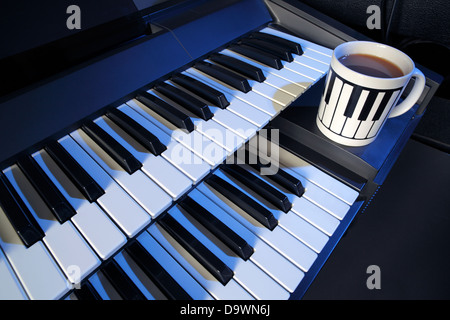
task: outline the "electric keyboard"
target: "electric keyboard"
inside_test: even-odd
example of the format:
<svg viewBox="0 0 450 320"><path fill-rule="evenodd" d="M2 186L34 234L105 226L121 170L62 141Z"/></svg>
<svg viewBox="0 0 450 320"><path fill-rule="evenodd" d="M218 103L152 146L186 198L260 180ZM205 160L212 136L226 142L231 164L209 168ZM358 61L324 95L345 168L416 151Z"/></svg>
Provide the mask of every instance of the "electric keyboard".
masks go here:
<svg viewBox="0 0 450 320"><path fill-rule="evenodd" d="M318 168L310 161L273 142L276 132L267 138L268 124L326 75L333 50L282 30L274 24L265 24L175 72L145 89L137 90L123 102L79 123L77 127L56 139L51 139L37 150L21 155L0 173L0 299L254 299L289 299L299 286L307 287L361 206L359 190ZM273 163L277 168L270 174L262 174ZM270 152L262 152L260 147L270 145Z"/></svg>

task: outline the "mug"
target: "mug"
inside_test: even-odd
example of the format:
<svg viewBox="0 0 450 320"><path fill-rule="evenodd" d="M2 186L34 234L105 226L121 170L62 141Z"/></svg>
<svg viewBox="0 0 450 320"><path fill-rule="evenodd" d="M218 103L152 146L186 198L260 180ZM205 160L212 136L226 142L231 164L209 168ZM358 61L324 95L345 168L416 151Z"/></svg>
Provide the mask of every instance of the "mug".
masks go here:
<svg viewBox="0 0 450 320"><path fill-rule="evenodd" d="M352 41L341 44L334 49L330 66L316 119L316 123L320 131L328 138L340 144L348 146L364 146L375 140L387 119L398 116L406 112L417 102L425 87L425 77L421 71L415 67L414 63L406 54L395 48L379 43L367 41ZM376 76L344 65L344 60L350 56L373 57L392 64L398 68L400 73L396 76ZM416 78L414 85L408 96L401 103L397 104L406 86L412 77Z"/></svg>

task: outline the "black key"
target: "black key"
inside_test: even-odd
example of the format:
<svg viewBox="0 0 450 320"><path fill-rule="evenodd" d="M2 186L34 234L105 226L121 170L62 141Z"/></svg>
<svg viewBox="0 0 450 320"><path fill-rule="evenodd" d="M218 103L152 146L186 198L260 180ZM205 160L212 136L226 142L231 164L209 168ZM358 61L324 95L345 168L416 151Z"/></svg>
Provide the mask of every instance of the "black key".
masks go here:
<svg viewBox="0 0 450 320"><path fill-rule="evenodd" d="M379 105L377 110L373 117L372 121L376 121L379 120L385 109L394 92L393 90L389 91L386 91L384 96L383 96L382 100Z"/></svg>
<svg viewBox="0 0 450 320"><path fill-rule="evenodd" d="M167 214L159 220L160 225L178 242L199 262L219 281L225 286L232 277L234 274L232 270L218 258L206 247L201 243L189 232L171 216Z"/></svg>
<svg viewBox="0 0 450 320"><path fill-rule="evenodd" d="M29 247L38 241L43 239L45 234L25 204L7 178L0 171L0 205L8 219L25 246Z"/></svg>
<svg viewBox="0 0 450 320"><path fill-rule="evenodd" d="M241 191L226 181L215 175L212 175L206 182L219 192L238 206L263 225L270 230L273 230L277 226L278 222L271 212Z"/></svg>
<svg viewBox="0 0 450 320"><path fill-rule="evenodd" d="M279 70L283 68L283 64L279 58L271 54L256 48L243 44L238 45L232 45L227 49L229 49L235 52L243 55L259 62L275 69Z"/></svg>
<svg viewBox="0 0 450 320"><path fill-rule="evenodd" d="M363 121L367 119L369 114L371 111L375 101L377 97L379 92L377 91L370 91L368 95L360 113L358 117L358 120L362 120Z"/></svg>
<svg viewBox="0 0 450 320"><path fill-rule="evenodd" d="M138 288L128 276L120 267L115 260L110 260L102 269L103 273L124 300L146 300L146 298Z"/></svg>
<svg viewBox="0 0 450 320"><path fill-rule="evenodd" d="M77 213L76 212L69 202L65 198L39 165L31 156L24 156L18 160L17 164L24 174L35 188L50 210L60 223L64 223Z"/></svg>
<svg viewBox="0 0 450 320"><path fill-rule="evenodd" d="M265 40L269 42L275 43L286 48L290 50L290 52L298 55L302 55L303 54L303 50L300 44L297 43L286 39L284 39L274 35L261 32L256 32L252 34L249 37L258 39Z"/></svg>
<svg viewBox="0 0 450 320"><path fill-rule="evenodd" d="M302 196L305 190L300 180L294 177L285 171L281 168L279 168L276 174L266 175L267 178L273 181L283 187L297 196L300 197ZM265 166L261 164L250 164L253 168L259 171Z"/></svg>
<svg viewBox="0 0 450 320"><path fill-rule="evenodd" d="M187 89L203 99L207 101L213 105L218 107L224 109L230 104L225 95L221 92L200 81L197 80L183 74L172 76L171 80L177 84Z"/></svg>
<svg viewBox="0 0 450 320"><path fill-rule="evenodd" d="M86 282L78 289L74 290L74 293L78 300L102 300L102 299L90 282Z"/></svg>
<svg viewBox="0 0 450 320"><path fill-rule="evenodd" d="M252 38L243 38L245 39L241 39L240 43L248 45L269 53L283 60L288 62L292 62L293 61L293 57L289 49L286 49L274 43L270 43L263 40Z"/></svg>
<svg viewBox="0 0 450 320"><path fill-rule="evenodd" d="M231 229L207 210L191 198L188 196L178 204L185 210L220 240L224 243L234 252L243 259L246 260L253 254L253 248L243 239Z"/></svg>
<svg viewBox="0 0 450 320"><path fill-rule="evenodd" d="M268 179L276 183L290 192L294 194L299 197L301 197L305 190L300 180L296 178L281 168L278 168L277 172L272 174L265 175ZM264 164L260 162L254 154L250 154L247 144L244 155L247 160L243 162L238 153L235 154L234 163L237 164L244 163L255 169L257 171L261 173L264 168L270 167L271 164ZM255 157L254 161L252 157Z"/></svg>
<svg viewBox="0 0 450 320"><path fill-rule="evenodd" d="M150 152L156 156L160 155L163 152L167 149L165 145L161 143L159 139L146 129L133 119L118 109L113 109L105 114L109 118L136 140L141 144Z"/></svg>
<svg viewBox="0 0 450 320"><path fill-rule="evenodd" d="M87 123L83 124L82 129L89 137L93 140L112 158L127 172L131 174L138 170L142 167L142 164L127 150L112 137L100 127L92 121L88 121Z"/></svg>
<svg viewBox="0 0 450 320"><path fill-rule="evenodd" d="M58 165L70 179L79 190L86 198L86 199L92 203L105 193L105 192L98 184L64 148L57 141L53 141L46 146L45 149L47 152Z"/></svg>
<svg viewBox="0 0 450 320"><path fill-rule="evenodd" d="M135 241L125 248L126 252L130 255L137 264L159 289L164 293L167 298L174 300L193 300L189 295L171 276L157 261L139 242Z"/></svg>
<svg viewBox="0 0 450 320"><path fill-rule="evenodd" d="M209 59L230 69L236 72L241 74L249 79L261 82L265 81L265 75L261 69L247 63L238 59L232 57L217 53L212 55L207 59Z"/></svg>
<svg viewBox="0 0 450 320"><path fill-rule="evenodd" d="M348 117L352 117L354 111L361 95L361 93L363 89L363 87L359 86L355 86L353 89L352 93L347 104L346 108L344 112L344 116ZM331 79L330 81L330 86L331 84Z"/></svg>
<svg viewBox="0 0 450 320"><path fill-rule="evenodd" d="M246 93L251 91L251 87L247 79L218 65L216 65L206 62L200 62L196 64L195 63L194 67L199 70L221 81L242 92Z"/></svg>
<svg viewBox="0 0 450 320"><path fill-rule="evenodd" d="M326 88L326 92L324 92L324 100L326 104L329 104L329 102L336 77L336 73L334 72L330 69L328 77L330 78L328 85Z"/></svg>
<svg viewBox="0 0 450 320"><path fill-rule="evenodd" d="M254 175L246 170L242 167L238 165L234 164L230 164L222 167L223 170L239 181L250 189L255 192L281 210L286 213L291 209L292 205L287 196L282 193L260 178Z"/></svg>
<svg viewBox="0 0 450 320"><path fill-rule="evenodd" d="M213 114L207 104L189 94L184 91L169 84L165 83L160 84L155 86L156 91L160 92L169 98L194 114L204 120L208 120L212 118Z"/></svg>
<svg viewBox="0 0 450 320"><path fill-rule="evenodd" d="M194 129L194 125L192 121L189 116L185 114L173 106L153 95L147 92L143 92L137 95L136 99L141 102L146 106L170 122L178 128L187 130L188 132L192 132Z"/></svg>

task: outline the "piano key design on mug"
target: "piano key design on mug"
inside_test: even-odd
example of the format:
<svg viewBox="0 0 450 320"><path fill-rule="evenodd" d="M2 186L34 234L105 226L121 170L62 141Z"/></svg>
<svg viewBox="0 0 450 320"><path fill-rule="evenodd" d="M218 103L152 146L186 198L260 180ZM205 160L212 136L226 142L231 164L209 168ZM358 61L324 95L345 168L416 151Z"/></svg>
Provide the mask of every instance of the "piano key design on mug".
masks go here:
<svg viewBox="0 0 450 320"><path fill-rule="evenodd" d="M387 90L374 89L353 84L340 77L331 67L330 69L323 94L324 98L321 102L318 113L318 118L324 126L340 136L353 139L368 139L376 137L387 115L390 111L390 106L396 105L396 103L401 94L403 87L399 88Z"/></svg>

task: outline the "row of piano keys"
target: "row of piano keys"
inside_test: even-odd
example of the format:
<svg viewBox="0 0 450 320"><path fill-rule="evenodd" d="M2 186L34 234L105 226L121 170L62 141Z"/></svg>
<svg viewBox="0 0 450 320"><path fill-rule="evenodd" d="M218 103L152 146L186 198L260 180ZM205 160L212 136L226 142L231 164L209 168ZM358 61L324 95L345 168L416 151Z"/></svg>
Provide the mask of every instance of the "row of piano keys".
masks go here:
<svg viewBox="0 0 450 320"><path fill-rule="evenodd" d="M264 28L224 50L138 95L133 99L93 121L86 121L83 126L31 155L22 158L0 174L0 257L1 299L58 299L69 293L74 285L83 280L83 287L68 297L133 298L190 297L196 299L219 298L287 298L301 280L357 196L355 192L286 151L282 151L283 174L305 187L305 194L295 194L280 183L257 175L254 169L245 169L267 188L276 188L293 206L286 212L273 206L264 195L256 194L229 173L226 164L203 183L205 177L251 138L328 70L330 50L270 28ZM209 213L209 221L222 221L217 230L206 232L186 210L185 199L173 206L186 192L196 206ZM230 235L231 241L212 241L204 233L221 232ZM223 195L229 189L247 196L244 209L234 202L236 194ZM231 249L246 240L248 255L238 254ZM261 215L272 221L267 225ZM195 248L189 248L188 243L195 243Z"/></svg>

